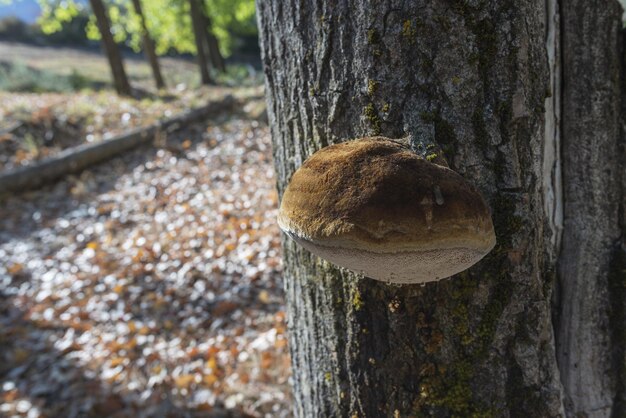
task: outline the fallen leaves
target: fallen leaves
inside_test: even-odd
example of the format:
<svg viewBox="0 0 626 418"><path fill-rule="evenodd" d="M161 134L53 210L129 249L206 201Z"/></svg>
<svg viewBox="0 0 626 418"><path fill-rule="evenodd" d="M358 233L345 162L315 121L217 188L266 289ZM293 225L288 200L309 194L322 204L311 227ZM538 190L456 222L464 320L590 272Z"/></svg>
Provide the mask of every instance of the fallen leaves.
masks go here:
<svg viewBox="0 0 626 418"><path fill-rule="evenodd" d="M7 268L7 273L11 275L16 275L22 272L24 267L21 263L11 263Z"/></svg>
<svg viewBox="0 0 626 418"><path fill-rule="evenodd" d="M226 407L264 417L290 417L289 362L281 288L280 238L274 221L277 203L267 128L249 120L226 119L212 126L193 125L166 140L179 141L181 153L173 154L165 149L140 149L42 190L7 199L0 210L0 298L5 308L0 308L0 384L8 385L0 392L1 414L23 416L36 410L40 416L106 416L127 417L178 416Z"/></svg>
<svg viewBox="0 0 626 418"><path fill-rule="evenodd" d="M241 89L214 86L198 89L187 89L180 91L173 88L152 97L141 100L118 96L114 92L105 90L96 92L87 90L71 94L55 93L36 94L32 93L14 93L0 92L0 170L28 164L36 160L51 156L67 148L85 143L102 141L132 129L152 124L163 118L169 118L184 109L206 104L208 100L217 100L231 94L242 97L249 97L260 93L260 87ZM168 143L165 146L178 154L192 148L193 138L185 138L181 141ZM263 100L253 100L248 102L262 109L266 108ZM82 192L80 186L74 190L75 195Z"/></svg>

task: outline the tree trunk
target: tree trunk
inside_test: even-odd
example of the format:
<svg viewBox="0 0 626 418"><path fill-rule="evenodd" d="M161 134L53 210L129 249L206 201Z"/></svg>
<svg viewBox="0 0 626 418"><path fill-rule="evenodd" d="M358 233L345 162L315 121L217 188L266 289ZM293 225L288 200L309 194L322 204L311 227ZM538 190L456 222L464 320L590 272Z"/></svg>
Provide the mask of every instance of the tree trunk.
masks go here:
<svg viewBox="0 0 626 418"><path fill-rule="evenodd" d="M153 40L149 33L140 0L132 0L133 7L135 12L139 17L142 29L142 44L145 55L151 67L157 89L165 88L165 83L161 73L160 67L155 49L155 45Z"/></svg>
<svg viewBox="0 0 626 418"><path fill-rule="evenodd" d="M115 88L118 94L130 96L132 92L124 67L121 55L110 31L110 26L105 7L102 0L90 0L91 7L96 18L97 25L102 38L102 45L108 59L112 74Z"/></svg>
<svg viewBox="0 0 626 418"><path fill-rule="evenodd" d="M199 0L189 0L192 23L198 58L198 63L201 75L201 81L203 85L214 84L209 71L208 62L206 40L206 30L203 25L202 10L202 6L199 2Z"/></svg>
<svg viewBox="0 0 626 418"><path fill-rule="evenodd" d="M624 168L619 149L620 125L620 58L617 47L620 41L621 7L615 2L606 2L601 6L585 0L562 0L563 55L563 138L562 142L563 164L563 236L558 268L559 281L557 331L557 358L565 391L565 406L570 416L609 417L618 392L621 377L618 372L624 365L624 340L616 338L614 324L610 324L612 311L616 313L624 302L622 290L618 300L611 300L610 272L612 259L616 258L621 231L619 221L619 207L622 193L621 174ZM626 410L622 410L617 416L625 416ZM613 355L621 352L620 358Z"/></svg>
<svg viewBox="0 0 626 418"><path fill-rule="evenodd" d="M217 39L212 32L212 24L211 20L204 7L201 9L202 13L203 27L205 28L206 38L206 45L212 66L218 71L223 72L225 71L225 63L222 55L219 49L219 44Z"/></svg>
<svg viewBox="0 0 626 418"><path fill-rule="evenodd" d="M450 279L422 286L392 286L356 275L317 258L285 237L283 246L296 417L343 417L496 416L500 417L623 416L624 323L625 266L619 266L616 247L619 234L618 207L623 195L619 181L625 161L618 158L619 100L618 34L620 11L613 1L589 2L582 0L511 1L419 0L414 2L258 0L257 8L279 193L283 192L293 172L309 155L326 145L377 133L397 139L409 135L414 149L431 142L442 150L451 167L482 190L492 210L498 243L490 255L473 268ZM568 9L560 18L558 5Z"/></svg>
<svg viewBox="0 0 626 418"><path fill-rule="evenodd" d="M222 72L226 71L225 61L220 51L218 39L212 33L208 33L208 43L210 52L211 60L214 66L218 71Z"/></svg>

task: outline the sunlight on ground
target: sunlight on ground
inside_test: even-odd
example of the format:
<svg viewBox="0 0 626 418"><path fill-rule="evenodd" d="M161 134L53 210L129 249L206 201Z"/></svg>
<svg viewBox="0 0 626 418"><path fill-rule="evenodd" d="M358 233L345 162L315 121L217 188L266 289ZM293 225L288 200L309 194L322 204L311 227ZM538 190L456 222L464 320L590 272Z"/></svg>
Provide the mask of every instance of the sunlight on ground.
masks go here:
<svg viewBox="0 0 626 418"><path fill-rule="evenodd" d="M41 190L4 199L0 213L0 297L4 299L0 313L0 394L3 414L28 417L49 416L194 416L220 406L268 417L289 416L289 362L280 278L279 233L274 221L277 203L272 167L268 127L258 121L222 116L218 121L190 126L168 138L165 149L142 148Z"/></svg>

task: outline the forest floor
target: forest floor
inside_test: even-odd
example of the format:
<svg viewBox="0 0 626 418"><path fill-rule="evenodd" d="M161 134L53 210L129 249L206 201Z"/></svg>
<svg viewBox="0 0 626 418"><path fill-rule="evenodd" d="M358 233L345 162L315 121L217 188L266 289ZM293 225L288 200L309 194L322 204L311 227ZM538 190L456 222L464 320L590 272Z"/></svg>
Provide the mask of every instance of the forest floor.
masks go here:
<svg viewBox="0 0 626 418"><path fill-rule="evenodd" d="M111 90L110 76L105 57L96 50L61 47L46 47L10 42L0 42L0 171L33 162L50 156L62 150L82 143L105 140L134 128L145 126L230 95L240 99L263 99L261 74L250 64L228 64L226 73L215 74L218 85L200 87L198 70L192 59L162 57L160 63L168 88L157 91L153 85L150 68L140 55L129 54L125 58L125 67L134 90L134 97L119 97Z"/></svg>
<svg viewBox="0 0 626 418"><path fill-rule="evenodd" d="M281 279L280 236L275 221L277 202L271 158L269 130L265 123L242 113L219 116L172 133L163 147L145 146L37 191L2 197L0 204L0 416L23 417L243 417L289 417L291 400L288 382L290 371ZM0 108L18 109L19 95L0 96ZM114 106L112 130L124 128L125 112ZM104 134L105 124L94 119L94 135ZM114 100L108 96L96 108L106 109ZM42 107L52 114L56 110L42 97ZM29 110L37 111L36 100L30 96ZM128 106L141 106L139 101L128 101Z"/></svg>
<svg viewBox="0 0 626 418"><path fill-rule="evenodd" d="M202 88L163 91L157 96L140 99L121 97L108 90L98 91L86 90L69 95L65 93L18 93L0 92L0 171L26 165L53 155L64 149L79 145L86 142L97 142L106 140L135 128L148 126L158 121L173 117L187 110L203 106L221 100L227 95L246 101L258 118L259 108L263 107L263 89L259 86L239 88L211 86Z"/></svg>

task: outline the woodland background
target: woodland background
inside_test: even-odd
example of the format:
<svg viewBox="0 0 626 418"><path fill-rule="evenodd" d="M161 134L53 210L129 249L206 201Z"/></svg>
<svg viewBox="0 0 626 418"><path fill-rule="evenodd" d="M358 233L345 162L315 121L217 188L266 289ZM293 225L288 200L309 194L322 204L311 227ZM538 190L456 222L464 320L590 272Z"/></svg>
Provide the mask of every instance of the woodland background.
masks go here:
<svg viewBox="0 0 626 418"><path fill-rule="evenodd" d="M146 26L154 44L165 86L157 89L151 68L143 54L142 27L131 1L105 1L111 31L121 55L131 90L117 95L90 3L85 1L0 1L0 174L31 166L80 146L95 145L196 108L213 105L206 117L162 132L144 145L35 189L0 193L0 417L97 417L290 416L289 361L281 279L280 238L275 222L277 204L253 0L212 0L195 3L211 21L202 28L216 40L225 65L221 68L205 56L210 78L202 81L188 0L142 1Z"/></svg>

